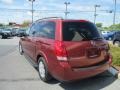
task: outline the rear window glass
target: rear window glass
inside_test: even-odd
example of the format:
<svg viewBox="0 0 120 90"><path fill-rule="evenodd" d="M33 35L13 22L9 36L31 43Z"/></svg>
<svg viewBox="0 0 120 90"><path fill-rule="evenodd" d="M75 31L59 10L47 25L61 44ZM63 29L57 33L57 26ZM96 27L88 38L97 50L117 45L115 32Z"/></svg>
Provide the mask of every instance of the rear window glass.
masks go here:
<svg viewBox="0 0 120 90"><path fill-rule="evenodd" d="M101 35L100 31L98 31L96 27L93 23L87 22L63 22L63 40L66 41L81 41L85 40L98 39L103 39L103 37Z"/></svg>

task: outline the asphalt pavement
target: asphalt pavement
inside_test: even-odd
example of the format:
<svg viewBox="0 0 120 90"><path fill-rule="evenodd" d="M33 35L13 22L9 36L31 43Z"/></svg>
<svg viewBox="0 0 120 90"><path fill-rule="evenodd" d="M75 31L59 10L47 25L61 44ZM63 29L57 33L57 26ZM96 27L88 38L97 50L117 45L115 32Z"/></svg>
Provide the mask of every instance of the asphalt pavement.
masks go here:
<svg viewBox="0 0 120 90"><path fill-rule="evenodd" d="M88 79L80 80L76 82L68 83L62 83L54 79L52 80L48 83L42 82L39 78L38 72L37 71L28 61L24 56L24 55L21 56L18 51L18 46L19 38L15 38L17 37L10 39L0 39L0 90L120 90L120 80L117 79L108 72L106 72L102 74Z"/></svg>

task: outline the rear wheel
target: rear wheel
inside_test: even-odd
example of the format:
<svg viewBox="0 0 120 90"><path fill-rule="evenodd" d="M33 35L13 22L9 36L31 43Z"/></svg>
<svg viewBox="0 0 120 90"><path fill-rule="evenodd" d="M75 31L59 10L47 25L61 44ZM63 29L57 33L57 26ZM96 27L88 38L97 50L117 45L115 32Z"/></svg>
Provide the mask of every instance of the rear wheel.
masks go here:
<svg viewBox="0 0 120 90"><path fill-rule="evenodd" d="M115 41L114 44L115 46L120 47L120 41Z"/></svg>
<svg viewBox="0 0 120 90"><path fill-rule="evenodd" d="M49 73L47 68L47 64L45 63L45 59L42 57L40 57L38 61L39 61L39 65L38 68L40 79L45 82L47 82L51 79L51 75Z"/></svg>
<svg viewBox="0 0 120 90"><path fill-rule="evenodd" d="M4 36L0 35L0 39L4 38L2 37Z"/></svg>
<svg viewBox="0 0 120 90"><path fill-rule="evenodd" d="M19 44L19 52L22 56L23 55L23 51L22 46L23 45Z"/></svg>

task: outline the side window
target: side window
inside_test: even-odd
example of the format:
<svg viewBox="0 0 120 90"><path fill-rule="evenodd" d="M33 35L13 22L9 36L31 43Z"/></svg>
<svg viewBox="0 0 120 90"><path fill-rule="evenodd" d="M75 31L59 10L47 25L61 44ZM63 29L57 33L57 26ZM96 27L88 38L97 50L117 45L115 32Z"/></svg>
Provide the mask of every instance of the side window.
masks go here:
<svg viewBox="0 0 120 90"><path fill-rule="evenodd" d="M40 34L40 33L42 30L42 22L37 22L35 26L36 31L35 36L37 37L41 37Z"/></svg>
<svg viewBox="0 0 120 90"><path fill-rule="evenodd" d="M54 39L55 37L55 22L48 22L45 21L37 23L36 28L37 31L36 36L43 37L51 39Z"/></svg>
<svg viewBox="0 0 120 90"><path fill-rule="evenodd" d="M35 33L35 24L34 24L30 27L29 32L29 36L32 36L33 37Z"/></svg>

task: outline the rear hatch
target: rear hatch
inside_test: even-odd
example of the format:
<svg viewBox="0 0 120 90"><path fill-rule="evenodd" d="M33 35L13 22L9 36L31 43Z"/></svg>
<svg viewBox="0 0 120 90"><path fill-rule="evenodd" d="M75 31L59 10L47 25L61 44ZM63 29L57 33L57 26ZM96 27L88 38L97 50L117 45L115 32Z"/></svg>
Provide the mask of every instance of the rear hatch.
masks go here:
<svg viewBox="0 0 120 90"><path fill-rule="evenodd" d="M94 65L96 65L102 62L104 62L107 56L108 49L109 49L108 45L104 39L103 38L101 34L97 29L95 25L93 23L80 21L74 22L76 21L72 22L66 21L66 22L64 21L62 25L63 25L63 32L62 30L63 36L64 46L65 46L67 53L68 61L72 68L73 67L88 67Z"/></svg>

